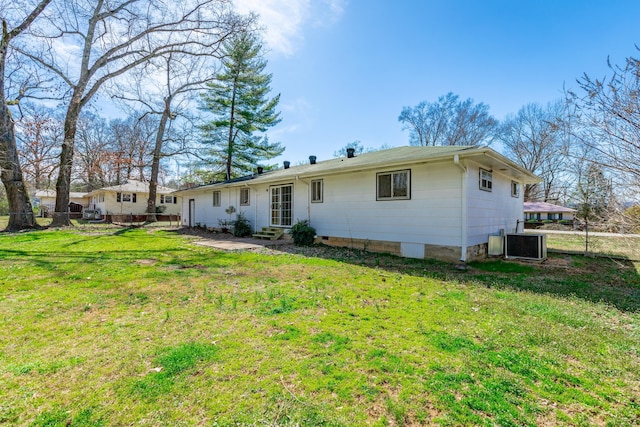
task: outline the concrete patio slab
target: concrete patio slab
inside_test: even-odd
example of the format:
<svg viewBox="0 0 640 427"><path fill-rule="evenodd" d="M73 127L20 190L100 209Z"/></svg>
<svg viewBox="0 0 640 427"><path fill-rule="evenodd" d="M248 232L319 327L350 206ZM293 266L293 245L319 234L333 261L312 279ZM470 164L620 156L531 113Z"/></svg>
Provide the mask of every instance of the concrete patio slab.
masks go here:
<svg viewBox="0 0 640 427"><path fill-rule="evenodd" d="M248 238L230 239L216 239L202 238L192 243L199 245L210 247L217 249L229 251L261 249L265 247L286 245L294 243L290 239L268 240Z"/></svg>

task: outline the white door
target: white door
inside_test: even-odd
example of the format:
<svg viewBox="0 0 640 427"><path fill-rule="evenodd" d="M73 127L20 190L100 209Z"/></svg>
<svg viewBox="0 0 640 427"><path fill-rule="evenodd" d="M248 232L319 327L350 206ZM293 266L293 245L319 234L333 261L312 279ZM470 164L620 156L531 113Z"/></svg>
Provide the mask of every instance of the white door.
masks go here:
<svg viewBox="0 0 640 427"><path fill-rule="evenodd" d="M271 209L270 226L289 227L292 225L293 198L293 184L283 185L284 186L271 187Z"/></svg>

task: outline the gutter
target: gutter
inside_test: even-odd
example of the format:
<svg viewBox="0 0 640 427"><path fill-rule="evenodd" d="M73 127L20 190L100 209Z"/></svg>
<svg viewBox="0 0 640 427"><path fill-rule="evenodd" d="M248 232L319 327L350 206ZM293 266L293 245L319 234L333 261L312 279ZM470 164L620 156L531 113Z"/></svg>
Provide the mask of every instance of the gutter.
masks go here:
<svg viewBox="0 0 640 427"><path fill-rule="evenodd" d="M467 252L468 229L467 208L467 177L468 171L465 165L461 164L458 154L454 154L453 160L454 164L459 167L462 172L461 177L461 243L460 241L461 249L461 253L460 262L466 262Z"/></svg>
<svg viewBox="0 0 640 427"><path fill-rule="evenodd" d="M255 194L254 203L254 223L253 225L254 233L258 233L258 191L248 183L244 182L244 187L253 190L249 193Z"/></svg>

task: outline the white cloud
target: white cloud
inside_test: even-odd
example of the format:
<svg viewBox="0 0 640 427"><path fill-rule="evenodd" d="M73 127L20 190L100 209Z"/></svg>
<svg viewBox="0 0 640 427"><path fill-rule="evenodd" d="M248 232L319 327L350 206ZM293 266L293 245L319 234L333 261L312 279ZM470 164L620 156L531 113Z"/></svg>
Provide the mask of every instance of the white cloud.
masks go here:
<svg viewBox="0 0 640 427"><path fill-rule="evenodd" d="M310 111L313 107L306 99L302 97L298 97L290 101L281 103L280 106L283 111L290 112L306 112Z"/></svg>
<svg viewBox="0 0 640 427"><path fill-rule="evenodd" d="M293 55L304 38L304 30L310 26L316 27L330 25L339 20L343 13L347 0L235 0L237 10L241 13L255 12L260 15L260 22L266 28L265 41L273 51L286 55Z"/></svg>

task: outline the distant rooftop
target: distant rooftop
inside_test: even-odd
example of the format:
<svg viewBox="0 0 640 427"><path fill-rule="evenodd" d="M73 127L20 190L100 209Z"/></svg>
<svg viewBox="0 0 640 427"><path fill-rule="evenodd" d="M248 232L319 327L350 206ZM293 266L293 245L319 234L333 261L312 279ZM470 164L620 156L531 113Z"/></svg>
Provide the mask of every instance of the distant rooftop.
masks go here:
<svg viewBox="0 0 640 427"><path fill-rule="evenodd" d="M545 202L524 202L524 212L528 213L530 212L553 213L573 213L577 210L569 208Z"/></svg>
<svg viewBox="0 0 640 427"><path fill-rule="evenodd" d="M129 179L126 183L114 186L100 188L92 191L90 194L102 191L127 192L128 193L149 193L149 183L141 181ZM173 192L176 190L171 188L165 187L158 185L156 190L158 194L168 194Z"/></svg>

